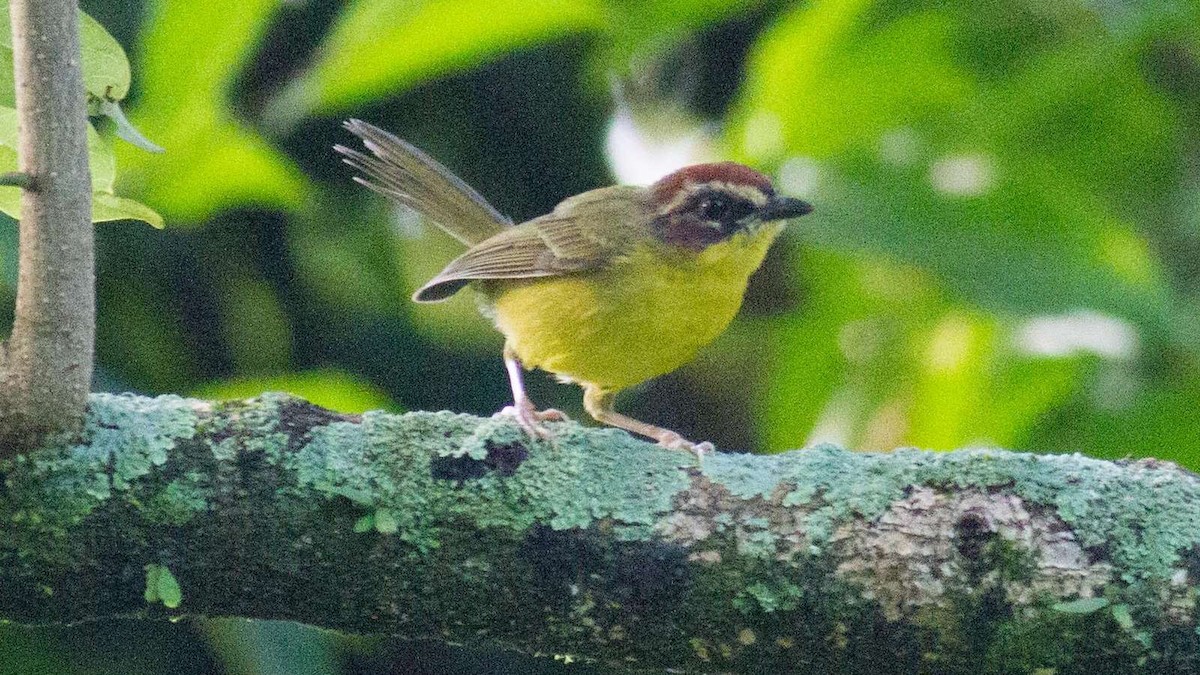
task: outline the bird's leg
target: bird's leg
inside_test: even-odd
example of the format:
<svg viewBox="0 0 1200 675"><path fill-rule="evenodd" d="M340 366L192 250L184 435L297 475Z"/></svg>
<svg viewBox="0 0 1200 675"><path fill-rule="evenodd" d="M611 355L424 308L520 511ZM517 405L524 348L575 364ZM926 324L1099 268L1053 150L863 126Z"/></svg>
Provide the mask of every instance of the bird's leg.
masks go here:
<svg viewBox="0 0 1200 675"><path fill-rule="evenodd" d="M615 392L606 391L593 385L584 385L584 408L597 421L654 439L663 447L690 451L701 457L704 452L714 451L714 447L710 442L695 443L688 441L676 432L631 418L614 410Z"/></svg>
<svg viewBox="0 0 1200 675"><path fill-rule="evenodd" d="M552 408L540 412L529 398L525 391L523 375L523 365L510 346L506 343L503 354L505 365L509 378L514 402L513 406L505 408L504 412L511 412L517 419L518 423L531 437L545 439L550 438L551 434L540 423L544 421L562 421L567 419L566 414Z"/></svg>

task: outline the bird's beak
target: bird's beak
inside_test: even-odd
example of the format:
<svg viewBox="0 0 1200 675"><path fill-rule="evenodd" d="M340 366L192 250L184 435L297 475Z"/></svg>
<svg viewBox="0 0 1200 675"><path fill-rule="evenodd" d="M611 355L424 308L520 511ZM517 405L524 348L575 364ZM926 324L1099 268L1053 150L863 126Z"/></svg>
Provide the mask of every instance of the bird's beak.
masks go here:
<svg viewBox="0 0 1200 675"><path fill-rule="evenodd" d="M770 221L788 219L805 215L811 212L813 208L810 204L802 200L787 197L777 196L772 197L770 201L758 210L758 215L763 222Z"/></svg>

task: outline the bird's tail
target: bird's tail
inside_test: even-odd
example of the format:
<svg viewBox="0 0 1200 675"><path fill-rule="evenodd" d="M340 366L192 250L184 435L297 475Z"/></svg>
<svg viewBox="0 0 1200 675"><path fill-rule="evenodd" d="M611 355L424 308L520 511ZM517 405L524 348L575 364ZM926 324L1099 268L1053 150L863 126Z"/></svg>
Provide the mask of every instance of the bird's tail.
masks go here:
<svg viewBox="0 0 1200 675"><path fill-rule="evenodd" d="M344 157L342 161L366 175L355 176L354 180L424 215L449 234L468 246L472 246L496 234L511 225L511 221L501 214L473 189L443 166L414 146L379 128L357 119L351 119L344 123L345 128L362 139L371 156L339 144L333 148Z"/></svg>

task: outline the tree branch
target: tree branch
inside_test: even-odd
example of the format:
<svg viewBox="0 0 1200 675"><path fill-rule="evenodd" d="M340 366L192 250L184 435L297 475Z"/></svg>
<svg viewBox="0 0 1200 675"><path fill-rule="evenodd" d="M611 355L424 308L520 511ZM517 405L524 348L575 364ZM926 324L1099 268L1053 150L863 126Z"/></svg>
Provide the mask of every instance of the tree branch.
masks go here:
<svg viewBox="0 0 1200 675"><path fill-rule="evenodd" d="M11 454L47 433L79 428L91 380L94 333L94 255L90 208L90 178L87 155L85 90L82 78L77 5L76 0L10 0L21 171L31 182L24 187L20 225L19 278L13 332L0 358L0 457Z"/></svg>
<svg viewBox="0 0 1200 675"><path fill-rule="evenodd" d="M283 395L224 405L181 399L94 395L82 445L44 449L0 464L0 619L29 623L64 622L115 616L224 615L295 620L340 630L502 645L531 652L569 654L633 668L755 672L962 672L1002 663L1013 672L1091 665L1107 672L1183 672L1200 659L1196 601L1200 555L1200 478L1154 460L1112 463L1075 456L1041 456L990 450L855 455L828 446L768 457L718 454L703 460L636 441L621 432L555 424L555 442L529 445L511 420L440 413L337 415ZM178 580L183 600L176 610L146 602L162 598L161 580ZM156 588L147 595L147 565Z"/></svg>

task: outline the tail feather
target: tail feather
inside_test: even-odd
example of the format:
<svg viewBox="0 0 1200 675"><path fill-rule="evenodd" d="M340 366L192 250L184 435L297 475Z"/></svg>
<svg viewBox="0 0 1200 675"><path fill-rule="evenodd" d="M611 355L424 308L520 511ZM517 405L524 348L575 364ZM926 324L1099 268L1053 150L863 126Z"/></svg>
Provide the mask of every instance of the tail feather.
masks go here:
<svg viewBox="0 0 1200 675"><path fill-rule="evenodd" d="M363 173L365 177L356 176L354 180L426 216L446 232L469 247L496 234L511 225L511 221L501 214L473 189L443 166L414 146L368 123L352 118L344 124L345 128L362 139L371 156L338 144L334 150L341 154L345 163Z"/></svg>

